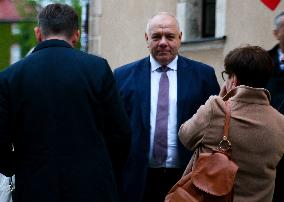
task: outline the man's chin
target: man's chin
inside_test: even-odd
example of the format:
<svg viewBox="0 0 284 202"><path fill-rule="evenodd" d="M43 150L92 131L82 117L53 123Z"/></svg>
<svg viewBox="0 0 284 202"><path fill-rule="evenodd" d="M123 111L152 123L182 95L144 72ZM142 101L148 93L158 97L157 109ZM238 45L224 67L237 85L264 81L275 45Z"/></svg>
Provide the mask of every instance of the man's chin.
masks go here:
<svg viewBox="0 0 284 202"><path fill-rule="evenodd" d="M156 58L158 62L162 65L166 65L170 63L172 59L173 58L168 55L160 55Z"/></svg>
<svg viewBox="0 0 284 202"><path fill-rule="evenodd" d="M158 55L158 57L169 57L172 55L168 52L159 52Z"/></svg>

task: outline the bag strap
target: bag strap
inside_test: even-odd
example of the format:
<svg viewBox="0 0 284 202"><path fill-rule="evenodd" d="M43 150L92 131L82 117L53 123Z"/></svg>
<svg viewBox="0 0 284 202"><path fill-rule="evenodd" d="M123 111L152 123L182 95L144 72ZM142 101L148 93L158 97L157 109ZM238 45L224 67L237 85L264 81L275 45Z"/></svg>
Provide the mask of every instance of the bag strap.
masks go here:
<svg viewBox="0 0 284 202"><path fill-rule="evenodd" d="M228 139L229 133L230 122L231 112L231 103L228 99L226 102L225 100L225 109L226 113L225 117L224 132L223 137L219 144L217 148L217 150L224 152L231 152L231 147L232 149L231 143Z"/></svg>
<svg viewBox="0 0 284 202"><path fill-rule="evenodd" d="M214 149L211 151L216 152L220 152L225 153L229 158L231 155L231 142L228 140L230 123L231 111L231 103L228 99L226 102L225 100L225 115L224 132L222 140L220 141L218 147L217 145L217 149ZM201 150L202 144L195 149L194 153L185 170L183 174L183 176L184 176L193 170L193 169L198 158L200 153L201 153Z"/></svg>
<svg viewBox="0 0 284 202"><path fill-rule="evenodd" d="M224 131L224 137L225 135L228 140L229 130L230 124L231 108L231 103L228 99L226 102L225 100L226 112L225 120Z"/></svg>

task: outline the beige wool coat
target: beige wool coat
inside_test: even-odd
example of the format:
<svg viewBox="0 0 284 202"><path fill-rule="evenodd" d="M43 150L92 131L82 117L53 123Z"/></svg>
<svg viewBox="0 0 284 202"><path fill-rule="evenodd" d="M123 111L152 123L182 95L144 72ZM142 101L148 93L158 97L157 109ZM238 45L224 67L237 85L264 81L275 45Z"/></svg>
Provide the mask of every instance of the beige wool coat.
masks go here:
<svg viewBox="0 0 284 202"><path fill-rule="evenodd" d="M284 116L270 106L269 102L270 96L268 91L264 89L247 87L248 86L239 86L228 93L223 99L219 96L211 96L205 104L201 106L195 115L181 126L179 132L179 137L184 146L192 150L202 145L201 152L208 151L216 147L222 138L225 118L225 104L223 100L227 99L231 100L231 115L229 135L229 139L232 144L232 157L239 167L236 178L235 185L235 189L234 202L271 202L273 195L276 171L276 167L284 152Z"/></svg>

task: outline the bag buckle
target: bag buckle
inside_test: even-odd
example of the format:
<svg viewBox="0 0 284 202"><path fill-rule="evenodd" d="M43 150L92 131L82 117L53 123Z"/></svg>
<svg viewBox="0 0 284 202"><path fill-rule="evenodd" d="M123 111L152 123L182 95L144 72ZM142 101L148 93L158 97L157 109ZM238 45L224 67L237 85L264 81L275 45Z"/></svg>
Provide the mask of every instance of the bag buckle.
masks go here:
<svg viewBox="0 0 284 202"><path fill-rule="evenodd" d="M232 146L231 143L227 138L227 136L223 136L223 138L219 143L217 149L218 150L224 152L226 152L230 150Z"/></svg>

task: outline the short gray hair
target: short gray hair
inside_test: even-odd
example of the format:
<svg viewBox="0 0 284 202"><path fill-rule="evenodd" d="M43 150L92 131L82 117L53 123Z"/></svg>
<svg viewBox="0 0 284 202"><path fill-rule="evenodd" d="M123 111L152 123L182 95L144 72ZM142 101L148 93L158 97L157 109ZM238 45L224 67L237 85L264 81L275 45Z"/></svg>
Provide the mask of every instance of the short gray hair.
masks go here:
<svg viewBox="0 0 284 202"><path fill-rule="evenodd" d="M149 34L150 25L153 18L157 16L162 15L170 16L174 18L177 24L177 27L180 33L180 28L179 23L175 15L172 14L168 12L160 12L152 16L151 17L148 21L148 23L147 23L145 32L148 34Z"/></svg>
<svg viewBox="0 0 284 202"><path fill-rule="evenodd" d="M281 12L281 13L277 15L274 19L275 29L278 30L282 24L282 19L281 19L284 15L284 11Z"/></svg>

